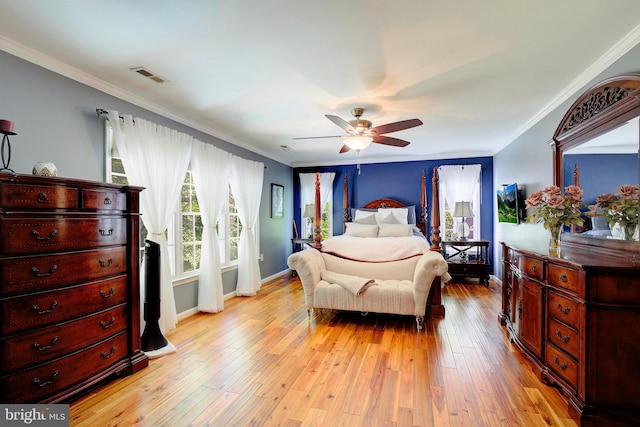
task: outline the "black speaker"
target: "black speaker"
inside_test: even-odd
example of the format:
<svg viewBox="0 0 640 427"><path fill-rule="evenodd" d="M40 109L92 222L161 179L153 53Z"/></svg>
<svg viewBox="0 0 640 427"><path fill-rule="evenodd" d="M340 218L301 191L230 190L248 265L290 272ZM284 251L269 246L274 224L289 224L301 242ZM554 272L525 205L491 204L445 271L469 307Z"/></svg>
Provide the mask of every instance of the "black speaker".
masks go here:
<svg viewBox="0 0 640 427"><path fill-rule="evenodd" d="M163 336L158 323L160 316L160 279L161 275L160 266L160 244L147 240L145 242L145 289L144 314L145 326L144 331L141 337L141 346L143 351L152 351L160 349L168 344L167 339Z"/></svg>

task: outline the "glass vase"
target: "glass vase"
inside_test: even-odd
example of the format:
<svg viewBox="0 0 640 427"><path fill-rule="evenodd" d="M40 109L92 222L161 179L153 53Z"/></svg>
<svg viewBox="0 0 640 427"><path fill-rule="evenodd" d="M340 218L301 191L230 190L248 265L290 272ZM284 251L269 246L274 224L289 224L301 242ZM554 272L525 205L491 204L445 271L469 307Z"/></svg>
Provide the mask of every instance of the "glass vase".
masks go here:
<svg viewBox="0 0 640 427"><path fill-rule="evenodd" d="M634 240L634 237L637 226L637 224L627 224L623 227L624 229L624 240L630 241Z"/></svg>
<svg viewBox="0 0 640 427"><path fill-rule="evenodd" d="M560 255L560 234L563 227L553 227L549 229L551 236L549 243L549 255L557 257L561 256Z"/></svg>

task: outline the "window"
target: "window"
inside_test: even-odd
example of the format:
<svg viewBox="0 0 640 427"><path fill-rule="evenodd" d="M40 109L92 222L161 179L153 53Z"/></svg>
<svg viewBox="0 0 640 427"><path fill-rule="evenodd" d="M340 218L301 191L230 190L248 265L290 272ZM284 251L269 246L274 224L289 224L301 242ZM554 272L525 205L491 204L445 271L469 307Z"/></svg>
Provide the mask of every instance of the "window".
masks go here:
<svg viewBox="0 0 640 427"><path fill-rule="evenodd" d="M314 208L315 194L315 185L316 173L299 173L300 183L301 217L304 225L303 228L304 237L313 236L314 222L314 216L312 213ZM322 240L333 235L332 207L333 201L333 183L335 176L335 172L319 173L322 205L321 214L321 223L320 225ZM307 206L311 206L311 213L307 211Z"/></svg>
<svg viewBox="0 0 640 427"><path fill-rule="evenodd" d="M470 240L479 240L481 235L480 230L480 219L481 211L480 206L481 194L480 190L481 170L481 165L446 165L439 167L441 235L443 240L457 240L464 236ZM456 202L469 202L472 214L462 217L454 216Z"/></svg>
<svg viewBox="0 0 640 427"><path fill-rule="evenodd" d="M203 226L191 171L188 170L185 177L181 192L181 204L180 208L181 222L181 233L182 237L180 250L182 261L182 267L180 272L176 272L175 276L181 276L187 273L193 272L199 270L201 250Z"/></svg>
<svg viewBox="0 0 640 427"><path fill-rule="evenodd" d="M166 231L172 276L174 280L197 275L200 265L203 226L192 174L188 169L181 189L180 200L176 200L176 208L172 223ZM222 267L229 267L237 264L238 258L238 249L241 227L231 187L229 186L228 199L222 214L218 218L216 228L219 239L221 263ZM128 184L126 174L113 139L110 123L106 119L105 124L105 160L106 181L118 184ZM144 254L144 244L147 234L146 228L141 224L141 240L140 257L141 261ZM260 238L256 229L256 239Z"/></svg>
<svg viewBox="0 0 640 427"><path fill-rule="evenodd" d="M223 209L223 213L218 218L216 229L218 234L220 251L220 261L223 266L227 264L237 262L238 258L238 246L240 237L240 233L242 229L238 215L231 187L229 185L228 190L228 199L226 207Z"/></svg>

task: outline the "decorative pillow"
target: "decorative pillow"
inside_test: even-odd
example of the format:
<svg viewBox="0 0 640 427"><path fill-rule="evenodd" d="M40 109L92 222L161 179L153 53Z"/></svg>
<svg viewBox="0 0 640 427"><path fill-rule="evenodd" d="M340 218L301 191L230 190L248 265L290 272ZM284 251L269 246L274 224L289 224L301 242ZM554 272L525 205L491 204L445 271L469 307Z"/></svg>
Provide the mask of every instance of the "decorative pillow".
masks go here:
<svg viewBox="0 0 640 427"><path fill-rule="evenodd" d="M413 206L407 206L406 208L408 211L407 220L408 224L417 224L416 215L416 209L415 205L411 205Z"/></svg>
<svg viewBox="0 0 640 427"><path fill-rule="evenodd" d="M363 213L365 214L370 213L374 213L378 211L378 209L376 208L352 208L351 211L351 217L354 219L359 215Z"/></svg>
<svg viewBox="0 0 640 427"><path fill-rule="evenodd" d="M376 220L378 224L400 224L407 225L408 223L407 217L408 217L408 208L380 208L376 214Z"/></svg>
<svg viewBox="0 0 640 427"><path fill-rule="evenodd" d="M379 224L378 226L379 228L378 237L392 237L411 236L412 234L413 225L407 224L408 225L400 224Z"/></svg>
<svg viewBox="0 0 640 427"><path fill-rule="evenodd" d="M375 225L377 224L376 219L376 211L355 210L354 223L365 224Z"/></svg>
<svg viewBox="0 0 640 427"><path fill-rule="evenodd" d="M378 237L378 226L376 225L363 224L348 222L346 225L345 235L357 237Z"/></svg>

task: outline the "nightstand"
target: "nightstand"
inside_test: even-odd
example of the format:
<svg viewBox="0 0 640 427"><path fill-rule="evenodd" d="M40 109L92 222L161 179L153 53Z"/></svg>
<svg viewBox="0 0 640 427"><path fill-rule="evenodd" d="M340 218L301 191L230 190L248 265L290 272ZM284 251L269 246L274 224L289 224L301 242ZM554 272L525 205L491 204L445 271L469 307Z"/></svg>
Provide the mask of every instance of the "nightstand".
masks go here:
<svg viewBox="0 0 640 427"><path fill-rule="evenodd" d="M468 277L477 277L487 287L489 282L488 248L491 241L485 240L469 240L465 241L459 240L453 241L441 241L443 255L449 266L448 272L451 276Z"/></svg>

